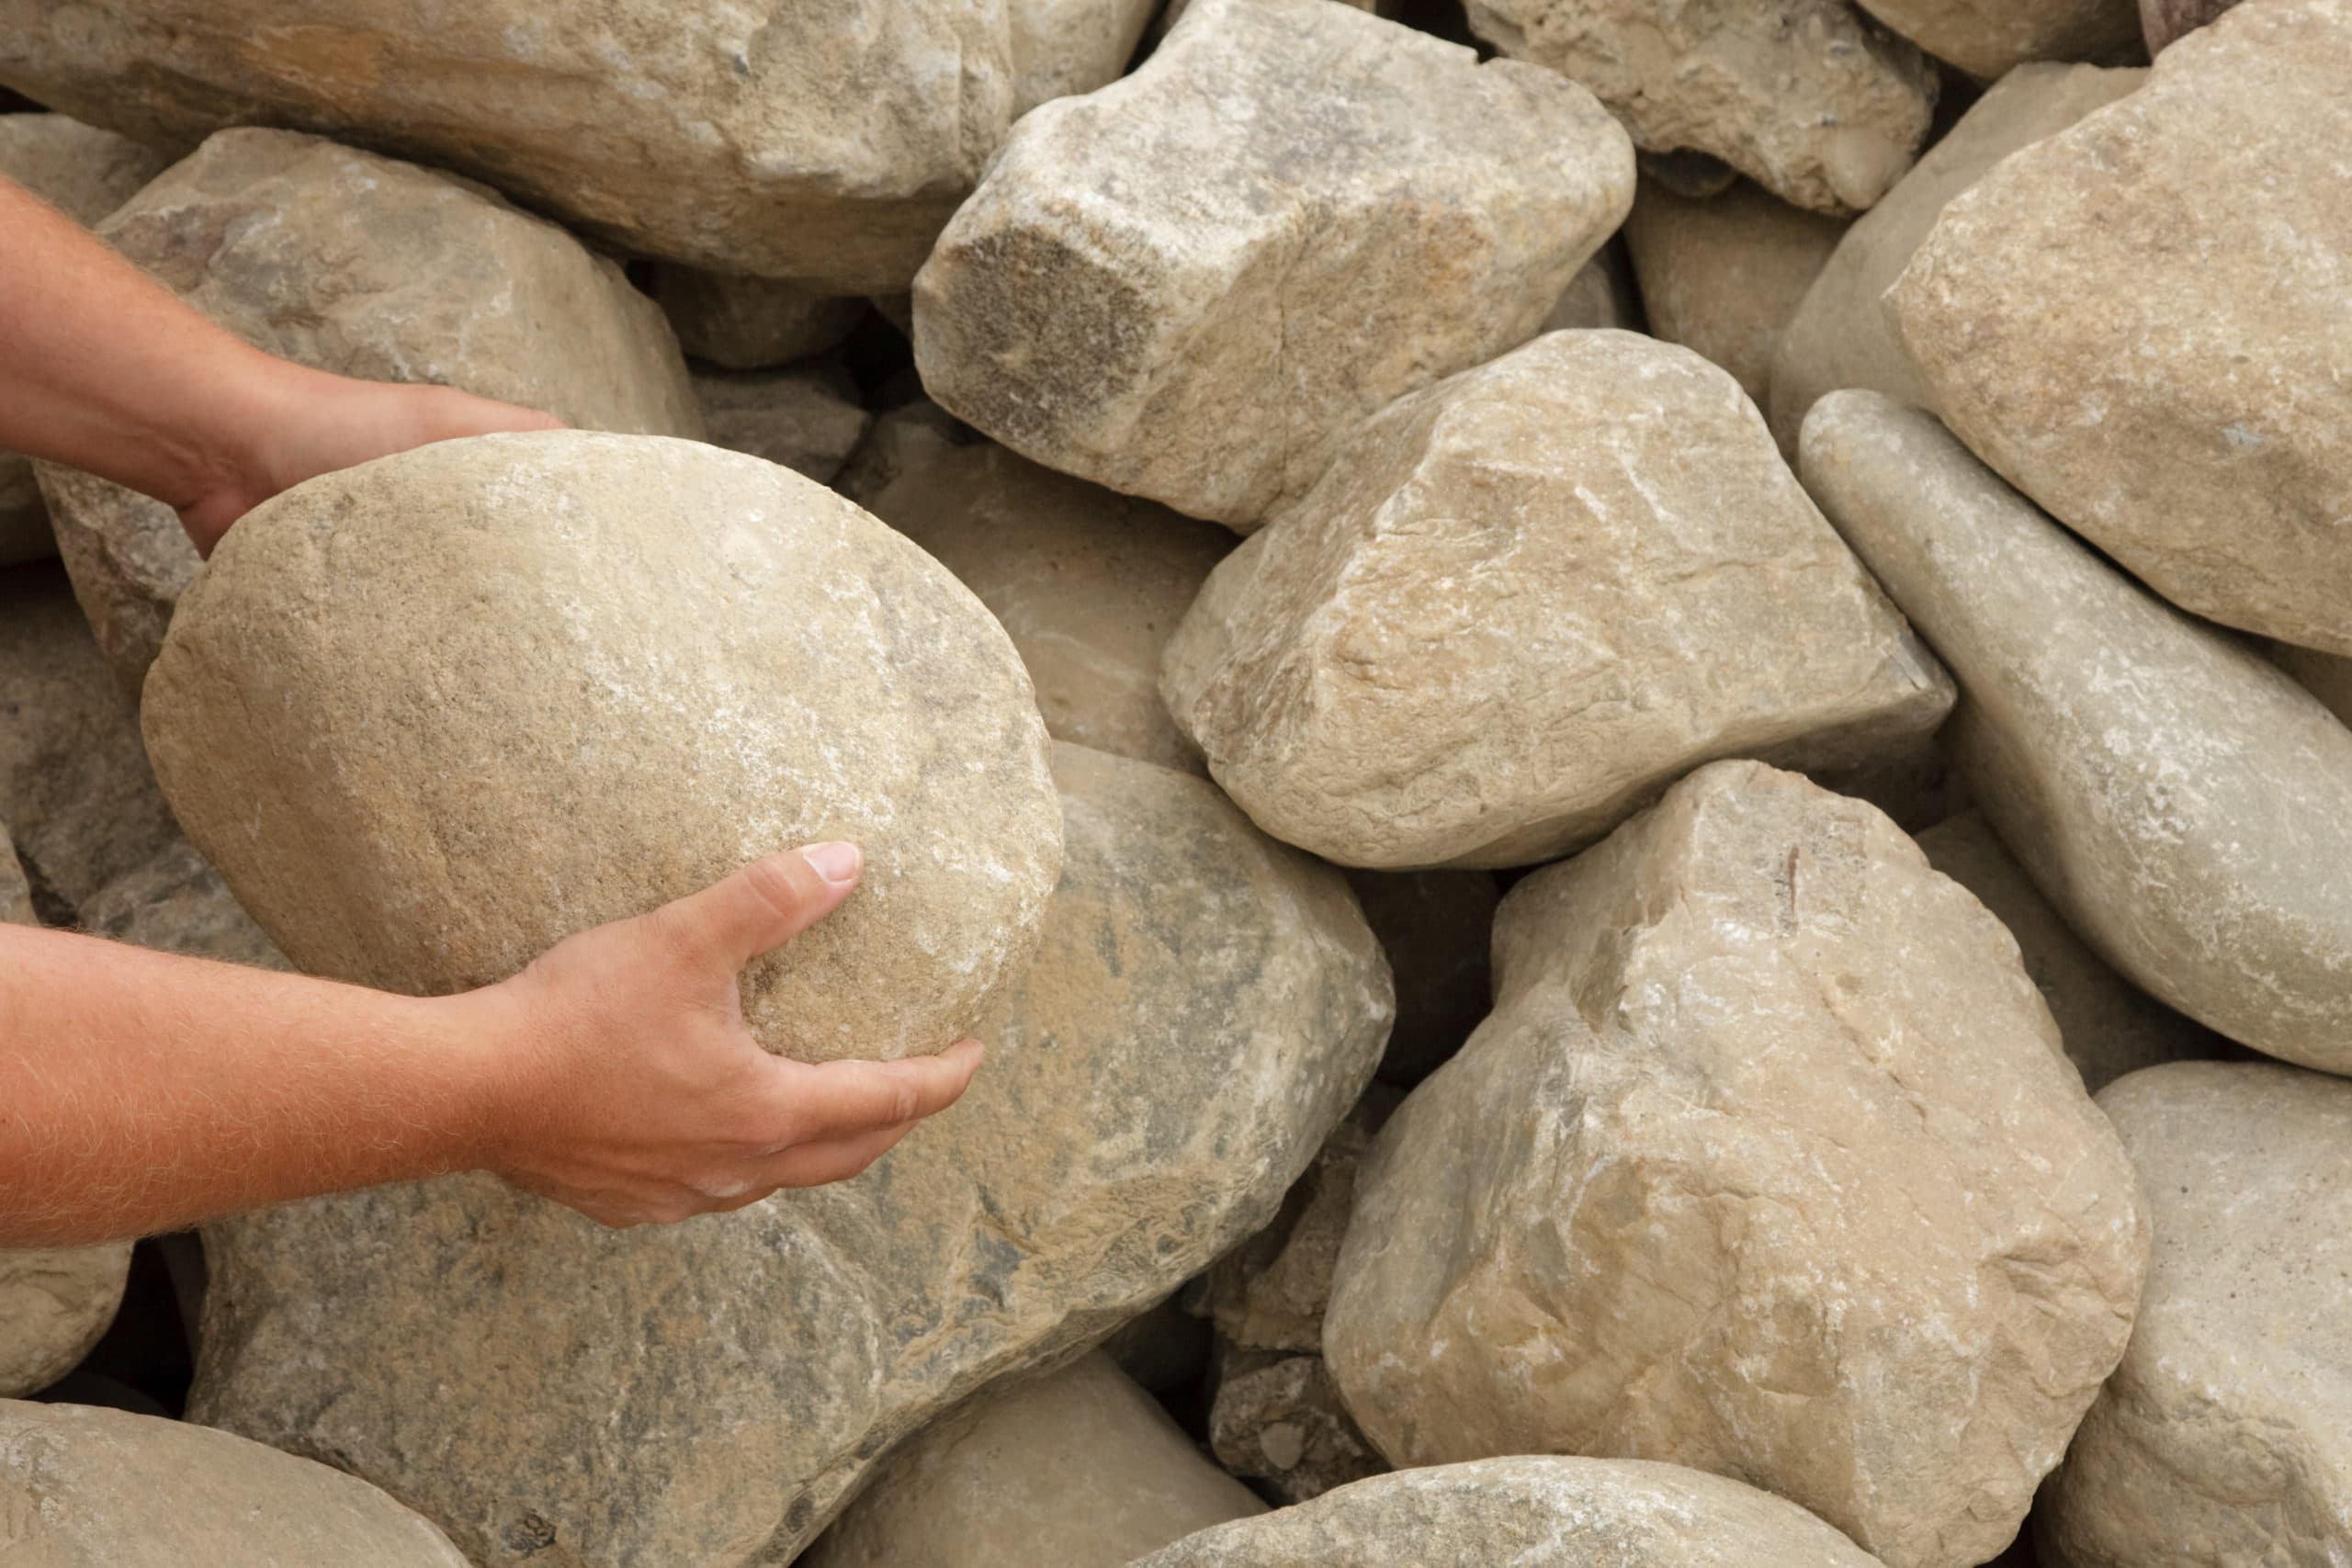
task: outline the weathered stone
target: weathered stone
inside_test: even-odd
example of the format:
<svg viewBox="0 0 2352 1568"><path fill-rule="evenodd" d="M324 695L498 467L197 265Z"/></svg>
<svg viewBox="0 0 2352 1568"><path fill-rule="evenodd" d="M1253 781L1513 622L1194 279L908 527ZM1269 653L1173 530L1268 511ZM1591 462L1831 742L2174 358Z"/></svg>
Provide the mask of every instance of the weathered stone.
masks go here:
<svg viewBox="0 0 2352 1568"><path fill-rule="evenodd" d="M1408 1088L1418 1083L1456 1051L1483 1019L1491 1003L1488 935L1501 891L1493 874L1482 871L1393 873L1351 870L1348 877L1366 919L1389 958L1397 995L1397 1017L1381 1068L1382 1080Z"/></svg>
<svg viewBox="0 0 2352 1568"><path fill-rule="evenodd" d="M2280 1066L2199 1063L2161 1066L2119 1080L2098 1097L2139 1171L2154 1222L2155 1249L2132 1343L2036 1508L2037 1541L2050 1568L2132 1568L2161 1562L2329 1564L2352 1559L2352 1327L2343 1309L2352 1262L2352 1084Z"/></svg>
<svg viewBox="0 0 2352 1568"><path fill-rule="evenodd" d="M2236 10L2165 53L2138 92L2007 161L1950 206L1887 297L1900 342L1946 424L2018 490L2173 602L2211 620L2330 651L2352 654L2352 418L2346 415L2346 367L2352 363L2352 0L2279 0Z"/></svg>
<svg viewBox="0 0 2352 1568"><path fill-rule="evenodd" d="M902 288L1011 124L1015 95L1013 31L1007 0L839 0L816 7L765 0L605 0L591 9L500 0L451 7L436 0L374 0L362 19L335 0L0 0L0 80L48 105L157 145L185 149L222 126L260 122L321 132L476 176L620 248L724 272L790 278L843 295Z"/></svg>
<svg viewBox="0 0 2352 1568"><path fill-rule="evenodd" d="M2151 998L2117 974L2066 927L1978 811L1971 810L1919 833L1917 842L1936 869L1968 889L1997 917L2017 941L2023 964L2048 1003L2067 1054L2093 1094L2122 1075L2169 1061L2216 1057L2231 1052L2229 1042Z"/></svg>
<svg viewBox="0 0 2352 1568"><path fill-rule="evenodd" d="M1221 563L1169 646L1161 687L1178 724L1203 748L1212 774L1268 832L1345 864L1378 867L1508 866L1548 860L1593 840L1701 761L1747 755L1809 768L1849 764L1937 725L1953 700L1951 684L1798 487L1736 382L1690 352L1627 333L1562 333L1397 402L1361 427L1308 498Z"/></svg>
<svg viewBox="0 0 2352 1568"><path fill-rule="evenodd" d="M1797 1506L1737 1483L1667 1464L1550 1457L1517 1457L1396 1472L1347 1486L1307 1504L1201 1532L1132 1564L1130 1568L1490 1568L1505 1562L1515 1568L1872 1568L1873 1560L1830 1527Z"/></svg>
<svg viewBox="0 0 2352 1568"><path fill-rule="evenodd" d="M1057 748L1069 850L1041 956L979 1033L995 1054L965 1098L859 1179L674 1227L614 1234L481 1179L386 1189L251 1215L207 1231L214 1273L193 1407L198 1416L304 1453L330 1455L441 1521L481 1568L785 1562L835 1514L885 1450L995 1377L1053 1364L1151 1304L1264 1223L1373 1072L1390 1010L1384 965L1337 873L1261 838L1204 780L1068 746Z"/></svg>
<svg viewBox="0 0 2352 1568"><path fill-rule="evenodd" d="M1118 78L1134 56L1158 6L1157 0L1008 0L1014 81L1012 114L1015 118L1053 98L1091 92Z"/></svg>
<svg viewBox="0 0 2352 1568"><path fill-rule="evenodd" d="M1290 1355L1223 1347L1218 1353L1208 1421L1211 1444L1219 1462L1235 1475L1250 1478L1286 1505L1305 1502L1334 1489L1388 1471L1388 1466L1357 1427L1320 1354Z"/></svg>
<svg viewBox="0 0 2352 1568"><path fill-rule="evenodd" d="M918 403L885 416L841 485L842 491L928 551L967 585L1002 624L1034 680L1046 728L1056 738L1197 773L1206 771L1196 749L1176 727L1159 694L1159 672L1164 647L1214 566L1234 545L1230 532L1036 466L961 427L933 405Z"/></svg>
<svg viewBox="0 0 2352 1568"><path fill-rule="evenodd" d="M1592 852L1519 883L1497 920L1498 1010L1459 1056L1408 1099L1365 1159L1327 1321L1324 1348L1355 1417L1391 1461L1408 1466L1527 1451L1657 1458L1741 1478L1804 1505L1895 1568L1959 1568L1988 1560L2014 1536L2035 1491L2123 1348L2149 1246L2129 1162L2064 1057L2049 1012L1997 921L1875 809L1752 761L1702 768Z"/></svg>
<svg viewBox="0 0 2352 1568"><path fill-rule="evenodd" d="M773 367L821 353L840 344L854 330L868 308L865 299L823 294L784 281L708 272L674 265L657 265L652 271L650 292L668 319L684 353L725 369L752 370Z"/></svg>
<svg viewBox="0 0 2352 1568"><path fill-rule="evenodd" d="M1788 202L1830 214L1870 208L1907 169L1928 129L1939 85L1933 65L1910 44L1882 30L1842 0L1801 0L1760 7L1736 0L1465 0L1471 28L1508 56L1548 65L1587 86L1623 120L1636 144L1647 152L1691 149L1715 156Z"/></svg>
<svg viewBox="0 0 2352 1568"><path fill-rule="evenodd" d="M264 350L335 373L394 381L439 383L548 411L573 426L689 436L704 434L683 363L658 312L619 272L553 225L524 213L466 182L293 132L242 129L218 134L99 224L97 233L207 316ZM172 508L85 473L38 464L74 589L118 676L135 696L198 559Z"/></svg>
<svg viewBox="0 0 2352 1568"><path fill-rule="evenodd" d="M1930 417L1870 392L1826 397L1805 423L1804 479L1849 541L1951 666L1966 695L1943 734L1984 812L2066 923L2119 971L2158 999L2249 1046L2312 1066L2352 1072L2352 734L2318 702L2237 639L2172 609L2076 541L1983 466Z"/></svg>
<svg viewBox="0 0 2352 1568"><path fill-rule="evenodd" d="M1631 147L1590 95L1550 73L1509 62L1478 65L1473 51L1325 0L1201 0L1142 69L1097 93L1048 104L1023 119L915 280L914 347L925 386L941 405L1024 456L1061 470L1245 530L1313 483L1339 434L1398 395L1496 355L1531 336L1578 268L1623 217L1633 191Z"/></svg>
<svg viewBox="0 0 2352 1568"><path fill-rule="evenodd" d="M2113 61L2129 54L2140 37L2140 19L2133 0L1856 0L1861 8L1921 49L1980 80L1997 78L2020 64L2035 62Z"/></svg>
<svg viewBox="0 0 2352 1568"><path fill-rule="evenodd" d="M2234 6L2239 0L2139 0L2139 11L2144 42L2152 58L2179 38L2206 25Z"/></svg>
<svg viewBox="0 0 2352 1568"><path fill-rule="evenodd" d="M72 1404L37 1404L0 1401L0 1548L26 1568L314 1568L333 1562L379 1568L468 1568L440 1531L373 1487L331 1469L220 1432L153 1416Z"/></svg>
<svg viewBox="0 0 2352 1568"><path fill-rule="evenodd" d="M658 437L556 432L442 443L311 481L256 510L232 529L186 597L145 690L149 754L187 833L270 936L304 971L424 995L462 989L510 975L566 934L684 896L765 853L831 837L860 843L865 879L842 910L745 971L742 1001L751 1028L767 1047L808 1060L937 1051L971 1027L1030 956L1059 863L1058 814L1030 685L1000 627L936 563L865 513L789 469L706 446Z"/></svg>
<svg viewBox="0 0 2352 1568"><path fill-rule="evenodd" d="M1838 243L1845 225L1836 220L1788 205L1745 180L1711 200L1690 201L1651 183L1641 187L1624 233L1651 334L1690 348L1732 374L1759 410L1766 404L1770 361L1780 334Z"/></svg>
<svg viewBox="0 0 2352 1568"><path fill-rule="evenodd" d="M795 469L820 483L831 483L864 437L873 420L856 400L854 385L845 374L828 367L765 374L695 375L692 380L711 443Z"/></svg>
<svg viewBox="0 0 2352 1568"><path fill-rule="evenodd" d="M909 1440L884 1461L872 1483L804 1557L799 1568L1114 1568L1200 1529L1266 1512L1265 1503L1208 1461L1149 1395L1098 1352L1046 1377L990 1387Z"/></svg>
<svg viewBox="0 0 2352 1568"><path fill-rule="evenodd" d="M1622 244L1613 240L1596 252L1575 275L1542 324L1541 331L1611 329L1640 330L1643 324L1642 307Z"/></svg>
<svg viewBox="0 0 2352 1568"><path fill-rule="evenodd" d="M1915 404L1928 399L1898 345L1880 301L1928 236L1945 206L2014 152L2057 132L2139 86L2146 71L2033 63L2016 69L1988 89L1884 198L1850 226L1778 339L1769 379L1770 424L1784 451L1793 453L1805 413L1822 395L1842 389L1868 389Z"/></svg>
<svg viewBox="0 0 2352 1568"><path fill-rule="evenodd" d="M286 971L293 967L231 894L219 874L185 840L175 840L144 865L110 883L81 908L81 925L85 931L131 944L186 956Z"/></svg>

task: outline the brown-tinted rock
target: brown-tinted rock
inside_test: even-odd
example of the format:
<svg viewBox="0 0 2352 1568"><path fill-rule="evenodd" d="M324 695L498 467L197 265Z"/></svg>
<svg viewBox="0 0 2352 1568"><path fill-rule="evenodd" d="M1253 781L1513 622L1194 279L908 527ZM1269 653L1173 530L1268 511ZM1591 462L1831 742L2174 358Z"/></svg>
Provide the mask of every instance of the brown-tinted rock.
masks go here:
<svg viewBox="0 0 2352 1568"><path fill-rule="evenodd" d="M989 1388L899 1447L857 1499L799 1562L800 1568L1113 1568L1200 1529L1266 1511L1257 1495L1209 1461L1151 1397L1098 1352L1054 1374Z"/></svg>
<svg viewBox="0 0 2352 1568"><path fill-rule="evenodd" d="M1211 1444L1219 1462L1235 1475L1249 1478L1285 1504L1301 1503L1390 1468L1355 1425L1321 1356L1245 1350L1228 1347L1219 1349L1208 1420Z"/></svg>
<svg viewBox="0 0 2352 1568"><path fill-rule="evenodd" d="M1212 774L1268 832L1345 864L1389 868L1517 865L1550 859L1593 840L1701 761L1744 754L1812 768L1850 764L1936 727L1951 702L1951 685L1805 497L1736 382L1690 352L1624 333L1561 333L1396 403L1358 430L1312 495L1222 562L1169 647L1161 687L1178 724L1203 748Z"/></svg>
<svg viewBox="0 0 2352 1568"><path fill-rule="evenodd" d="M451 1530L480 1568L786 1562L830 1520L888 1448L994 1378L1055 1363L1151 1305L1265 1222L1374 1071L1390 1011L1385 969L1337 873L1263 838L1204 780L1068 746L1056 749L1069 848L1039 958L978 1032L993 1055L967 1095L858 1179L676 1226L615 1234L481 1178L379 1190L247 1216L207 1231L213 1277L193 1407L198 1417L342 1465L405 1498Z"/></svg>
<svg viewBox="0 0 2352 1568"><path fill-rule="evenodd" d="M2134 0L1856 0L1865 11L1930 54L1983 81L1994 78L2030 62L2113 61L2130 53L2141 31Z"/></svg>
<svg viewBox="0 0 2352 1568"><path fill-rule="evenodd" d="M1621 243L1613 240L1600 248L1576 274L1541 325L1542 333L1561 330L1620 329L1639 331L1643 324L1643 311L1631 268Z"/></svg>
<svg viewBox="0 0 2352 1568"><path fill-rule="evenodd" d="M1383 1081L1411 1088L1452 1055L1483 1019L1491 1002L1488 934L1501 891L1493 874L1483 871L1386 873L1351 869L1348 877L1367 919L1389 958L1397 993L1397 1018L1380 1072Z"/></svg>
<svg viewBox="0 0 2352 1568"><path fill-rule="evenodd" d="M1964 1568L2001 1550L2123 1348L2147 1255L2147 1227L2124 1154L2062 1055L2050 1014L1998 922L1875 809L1751 761L1702 768L1599 847L1517 885L1497 921L1498 1009L1464 1052L1407 1100L1365 1159L1327 1321L1324 1348L1351 1411L1385 1456L1403 1466L1533 1451L1663 1459L1744 1479L1806 1506L1895 1568Z"/></svg>
<svg viewBox="0 0 2352 1568"><path fill-rule="evenodd" d="M2352 420L2346 412L2345 369L2352 358L2352 0L2278 0L2238 9L2165 52L2144 85L2126 98L2011 158L1949 206L1887 298L1900 340L1936 410L1972 450L2041 507L2184 609L2227 625L2337 653L2352 653Z"/></svg>
<svg viewBox="0 0 2352 1568"><path fill-rule="evenodd" d="M1015 76L1012 112L1015 118L1053 98L1091 92L1119 77L1133 58L1158 6L1158 0L1007 0Z"/></svg>
<svg viewBox="0 0 2352 1568"><path fill-rule="evenodd" d="M752 370L773 367L824 352L846 339L868 309L864 299L828 295L784 281L709 272L675 265L658 265L652 271L651 290L686 354L725 369Z"/></svg>
<svg viewBox="0 0 2352 1568"><path fill-rule="evenodd" d="M1479 65L1473 51L1326 0L1202 0L1136 73L1092 95L1057 100L1023 118L914 284L915 355L932 398L986 434L1046 466L1246 530L1314 482L1334 437L1399 394L1501 353L1531 336L1579 267L1623 216L1633 190L1631 146L1590 95L1553 74L1510 62Z"/></svg>
<svg viewBox="0 0 2352 1568"><path fill-rule="evenodd" d="M2352 1083L2281 1066L2179 1063L2122 1077L2098 1097L2139 1171L2154 1224L2154 1255L2131 1344L2034 1513L2041 1560L2052 1568L2136 1568L2157 1563L2328 1564L2352 1558L2352 1327L2343 1308L2352 1272Z"/></svg>
<svg viewBox="0 0 2352 1568"><path fill-rule="evenodd" d="M831 483L865 435L873 419L856 400L854 384L842 372L827 367L778 373L696 374L692 380L711 443L789 468L820 483Z"/></svg>
<svg viewBox="0 0 2352 1568"><path fill-rule="evenodd" d="M2139 0L2139 11L2143 39L2151 56L2158 54L2176 39L2211 22L2236 5L2239 0Z"/></svg>

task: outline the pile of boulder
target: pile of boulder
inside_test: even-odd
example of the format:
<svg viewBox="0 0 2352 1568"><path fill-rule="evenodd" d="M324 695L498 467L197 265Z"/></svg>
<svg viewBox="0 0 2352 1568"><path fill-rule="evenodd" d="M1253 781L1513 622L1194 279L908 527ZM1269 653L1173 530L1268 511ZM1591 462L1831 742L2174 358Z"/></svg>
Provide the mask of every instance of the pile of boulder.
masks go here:
<svg viewBox="0 0 2352 1568"><path fill-rule="evenodd" d="M854 839L869 871L848 905L741 981L760 1042L804 1061L991 1045L972 1091L858 1179L668 1227L616 1231L474 1173L231 1216L142 1277L130 1244L0 1254L0 1541L61 1562L511 1568L1961 1568L2352 1562L2352 0L609 0L595 6L497 0L0 0L0 166L248 342L339 374L447 385L551 412L568 429L435 445L299 486L251 513L201 564L169 508L87 475L0 455L0 919L426 995L495 982L568 933L651 907L779 847ZM131 1298L169 1288L186 1375L98 1409L85 1359Z"/></svg>

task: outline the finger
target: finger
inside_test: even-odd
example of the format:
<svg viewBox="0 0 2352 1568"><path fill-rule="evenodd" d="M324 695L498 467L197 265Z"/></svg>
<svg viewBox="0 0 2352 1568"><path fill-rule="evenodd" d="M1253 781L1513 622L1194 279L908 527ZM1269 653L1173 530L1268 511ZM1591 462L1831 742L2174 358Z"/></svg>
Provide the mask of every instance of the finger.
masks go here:
<svg viewBox="0 0 2352 1568"><path fill-rule="evenodd" d="M919 1123L911 1121L845 1137L796 1145L763 1168L760 1181L770 1190L813 1187L844 1180L860 1174L904 1138Z"/></svg>
<svg viewBox="0 0 2352 1568"><path fill-rule="evenodd" d="M662 907L650 918L672 930L690 951L737 970L755 957L786 942L836 908L855 886L862 872L863 859L854 845L831 841L763 857L718 883Z"/></svg>
<svg viewBox="0 0 2352 1568"><path fill-rule="evenodd" d="M785 1100L783 1122L794 1130L791 1144L815 1143L914 1122L952 1105L962 1095L981 1063L982 1050L978 1041L965 1040L942 1054L888 1062L848 1060L812 1065L776 1061L776 1080Z"/></svg>

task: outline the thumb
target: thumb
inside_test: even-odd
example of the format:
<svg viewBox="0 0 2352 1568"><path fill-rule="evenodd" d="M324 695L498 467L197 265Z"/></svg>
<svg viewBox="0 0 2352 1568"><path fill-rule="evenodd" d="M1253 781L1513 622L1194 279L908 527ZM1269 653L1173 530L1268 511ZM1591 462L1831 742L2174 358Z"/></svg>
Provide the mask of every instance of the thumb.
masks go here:
<svg viewBox="0 0 2352 1568"><path fill-rule="evenodd" d="M854 845L835 840L763 857L715 885L665 905L653 915L692 952L723 963L732 972L755 957L783 944L835 909L856 886L863 870L862 855Z"/></svg>

